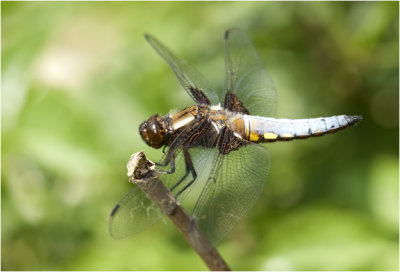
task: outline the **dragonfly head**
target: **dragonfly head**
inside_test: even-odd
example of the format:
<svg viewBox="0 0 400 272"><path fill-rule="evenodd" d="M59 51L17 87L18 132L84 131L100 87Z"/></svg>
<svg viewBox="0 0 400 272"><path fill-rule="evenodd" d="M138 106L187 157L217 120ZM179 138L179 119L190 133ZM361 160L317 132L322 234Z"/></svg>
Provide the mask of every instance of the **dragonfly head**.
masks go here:
<svg viewBox="0 0 400 272"><path fill-rule="evenodd" d="M150 146L154 148L159 148L166 144L165 137L167 131L165 118L157 114L152 116L146 121L141 124L139 128L139 132L143 140Z"/></svg>

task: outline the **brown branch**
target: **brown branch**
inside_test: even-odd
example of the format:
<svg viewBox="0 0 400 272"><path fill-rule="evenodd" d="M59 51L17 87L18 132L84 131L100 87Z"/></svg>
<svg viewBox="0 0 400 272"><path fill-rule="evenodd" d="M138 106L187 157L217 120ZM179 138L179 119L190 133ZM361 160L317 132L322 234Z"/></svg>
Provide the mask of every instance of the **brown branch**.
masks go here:
<svg viewBox="0 0 400 272"><path fill-rule="evenodd" d="M215 271L230 271L230 269L217 250L198 228L196 224L189 231L190 220L190 216L177 200L176 202L174 195L164 185L158 178L158 174L154 169L154 163L146 159L146 158L143 152L139 152L132 155L127 165L129 180L139 186L145 193L160 209L171 221L190 245L210 269Z"/></svg>

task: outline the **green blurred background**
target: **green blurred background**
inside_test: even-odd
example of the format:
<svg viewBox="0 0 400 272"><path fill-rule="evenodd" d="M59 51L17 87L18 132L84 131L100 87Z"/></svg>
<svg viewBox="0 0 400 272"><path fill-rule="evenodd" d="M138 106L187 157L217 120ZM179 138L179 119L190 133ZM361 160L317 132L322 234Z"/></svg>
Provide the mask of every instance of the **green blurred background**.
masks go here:
<svg viewBox="0 0 400 272"><path fill-rule="evenodd" d="M359 125L332 135L306 140L268 144L272 157L272 166L267 184L255 206L218 248L230 266L236 270L399 270L398 250L399 112L399 69L398 2L299 2L293 3L255 2L2 2L2 74L2 151L1 200L2 270L203 270L207 268L167 220L135 236L119 241L112 240L107 232L107 222L110 211L132 185L128 183L125 166L130 154L142 150L153 160L160 158L161 152L145 145L138 133L138 125L150 115L184 107L193 104L169 68L146 42L142 33L151 32L176 53L199 69L218 89L223 87L224 75L222 37L225 30L234 26L245 29L257 48L275 84L279 101L277 118L302 118L346 114L363 115L364 119Z"/></svg>

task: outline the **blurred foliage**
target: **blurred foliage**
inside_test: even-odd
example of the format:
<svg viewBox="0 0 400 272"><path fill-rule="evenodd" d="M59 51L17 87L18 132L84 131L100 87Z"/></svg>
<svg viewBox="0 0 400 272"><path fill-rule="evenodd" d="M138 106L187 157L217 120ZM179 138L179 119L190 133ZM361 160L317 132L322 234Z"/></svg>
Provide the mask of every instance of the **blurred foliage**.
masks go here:
<svg viewBox="0 0 400 272"><path fill-rule="evenodd" d="M365 118L359 125L335 134L306 140L268 144L272 157L272 166L268 183L255 207L218 248L234 270L398 270L398 214L399 146L398 142L399 78L399 6L398 2L83 2L1 2L2 22L2 165L1 201L2 270L205 270L205 266L170 223L160 223L136 236L120 241L112 240L106 231L109 212L131 186L127 181L125 165L131 153L144 150L153 161L161 157L161 151L148 148L138 135L138 125L151 114L164 114L174 108L180 109L192 103L169 68L146 42L142 34L147 31L159 38L179 56L186 59L206 75L217 88L222 88L224 75L222 37L223 31L235 25L246 30L256 46L275 84L279 98L278 117L299 118L359 113Z"/></svg>

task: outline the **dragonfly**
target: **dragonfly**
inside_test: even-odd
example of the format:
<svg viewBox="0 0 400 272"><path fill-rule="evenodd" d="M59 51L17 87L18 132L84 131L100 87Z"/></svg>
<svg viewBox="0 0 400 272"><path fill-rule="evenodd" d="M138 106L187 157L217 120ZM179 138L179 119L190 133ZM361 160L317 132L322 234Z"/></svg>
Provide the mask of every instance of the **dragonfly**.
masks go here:
<svg viewBox="0 0 400 272"><path fill-rule="evenodd" d="M145 38L155 50L168 64L189 96L193 99L196 104L179 111L172 111L165 115L154 114L139 126L140 135L146 144L157 149L163 147L164 154L156 166L162 181L175 195L177 199L184 199L189 195L195 195L195 203L191 213L191 219L214 245L225 238L255 203L259 197L267 180L271 162L269 150L262 143L300 139L333 133L358 123L362 116L343 115L304 119L281 119L273 118L277 108L277 98L275 89L259 55L245 31L233 27L224 33L225 87L220 93L214 90L203 75L185 61L177 57L155 37L145 33ZM120 201L111 212L109 223L109 232L114 239L121 239L147 229L162 217L161 211L136 185Z"/></svg>

